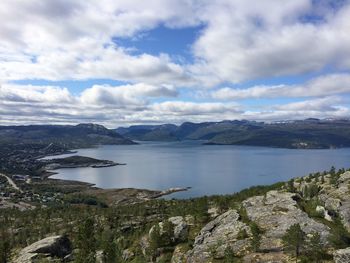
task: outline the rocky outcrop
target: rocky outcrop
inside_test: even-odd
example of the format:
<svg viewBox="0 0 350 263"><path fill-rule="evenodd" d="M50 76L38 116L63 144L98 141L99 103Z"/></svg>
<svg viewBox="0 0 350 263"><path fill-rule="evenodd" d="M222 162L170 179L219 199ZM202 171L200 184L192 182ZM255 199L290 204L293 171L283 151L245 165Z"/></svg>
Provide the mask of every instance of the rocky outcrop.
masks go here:
<svg viewBox="0 0 350 263"><path fill-rule="evenodd" d="M287 255L282 252L271 252L269 253L250 253L243 257L243 262L246 263L285 263L294 262L294 260L292 261Z"/></svg>
<svg viewBox="0 0 350 263"><path fill-rule="evenodd" d="M337 185L335 186L328 183L323 184L319 195L319 199L325 203L325 208L332 211L339 213L342 222L346 229L350 232L350 196L349 194L350 172L346 172L339 176L337 181Z"/></svg>
<svg viewBox="0 0 350 263"><path fill-rule="evenodd" d="M171 263L181 263L185 262L186 258L186 249L182 247L184 246L179 245L175 247L171 261Z"/></svg>
<svg viewBox="0 0 350 263"><path fill-rule="evenodd" d="M334 262L337 263L349 263L350 261L350 247L344 249L336 250L333 255L334 257Z"/></svg>
<svg viewBox="0 0 350 263"><path fill-rule="evenodd" d="M180 241L182 242L186 240L188 236L188 226L183 217L181 216L177 216L175 217L171 217L167 220L169 221L173 224L174 228L174 237L175 241Z"/></svg>
<svg viewBox="0 0 350 263"><path fill-rule="evenodd" d="M129 249L124 249L126 250L123 250L122 254L122 258L124 261L128 261L134 258L135 254L134 252Z"/></svg>
<svg viewBox="0 0 350 263"><path fill-rule="evenodd" d="M53 258L63 258L68 255L72 252L71 243L69 239L65 236L57 235L59 236L51 236L36 242L28 246L20 251L18 256L14 263L26 263L37 262L39 259L46 258L49 260Z"/></svg>
<svg viewBox="0 0 350 263"><path fill-rule="evenodd" d="M282 249L281 238L289 227L295 224L299 224L304 232L308 234L315 232L319 233L321 235L321 239L324 244L327 243L327 238L329 234L329 228L323 224L319 223L312 219L304 212L298 208L296 200L299 197L293 193L278 191L270 191L264 196L257 196L249 198L243 202L243 206L246 210L248 216L250 220L258 224L258 225L264 232L262 237L260 249L268 251L278 251Z"/></svg>
<svg viewBox="0 0 350 263"><path fill-rule="evenodd" d="M187 263L198 262L209 262L210 258L223 258L226 249L230 249L236 254L242 254L249 246L249 238L239 239L239 232L244 231L250 236L250 227L240 221L240 216L236 210L229 210L204 226L197 237L195 239L193 249L187 253Z"/></svg>
<svg viewBox="0 0 350 263"><path fill-rule="evenodd" d="M322 206L320 206L318 205L315 210L316 210L316 212L321 214L325 220L332 222L333 220L331 216L327 210Z"/></svg>
<svg viewBox="0 0 350 263"><path fill-rule="evenodd" d="M174 229L171 237L173 241L177 243L186 241L186 240L188 236L188 225L187 223L182 216L174 216L176 217L171 217L168 219L166 220L172 223ZM159 225L160 233L162 236L164 233L164 229L163 231L164 226L164 222L159 222L158 225ZM154 226L150 229L149 233L149 237L151 234L154 230L155 226Z"/></svg>
<svg viewBox="0 0 350 263"><path fill-rule="evenodd" d="M146 235L142 237L141 238L139 243L142 254L146 257L147 257L147 252L150 246L150 242L149 237L150 236Z"/></svg>

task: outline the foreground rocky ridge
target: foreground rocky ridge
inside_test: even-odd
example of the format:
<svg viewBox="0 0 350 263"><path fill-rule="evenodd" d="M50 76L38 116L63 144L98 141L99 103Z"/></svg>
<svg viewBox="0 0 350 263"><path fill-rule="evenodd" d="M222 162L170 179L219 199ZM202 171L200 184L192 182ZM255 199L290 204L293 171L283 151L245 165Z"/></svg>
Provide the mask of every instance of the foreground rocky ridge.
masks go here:
<svg viewBox="0 0 350 263"><path fill-rule="evenodd" d="M120 252L115 254L116 262L170 262L174 263L237 262L295 262L295 255L285 246L286 234L292 226L299 225L305 236L305 240L300 250L299 262L349 262L350 254L350 240L349 229L350 221L348 205L350 201L349 187L350 181L350 172L341 170L337 173L333 168L330 172L314 174L269 187L252 188L231 196L206 197L192 200L155 200L128 206L116 205L115 210L95 210L87 213L87 218L94 214L95 238L100 235L97 229L105 229L100 233L111 232L112 245ZM46 259L63 258L68 261L78 257L81 249L73 231L69 236L72 240L72 252L59 255L44 252ZM103 260L108 256L107 249L102 246L95 250L95 260ZM28 248L15 252L14 258L28 257ZM70 222L80 229L83 221L78 224ZM319 249L315 255L315 246Z"/></svg>

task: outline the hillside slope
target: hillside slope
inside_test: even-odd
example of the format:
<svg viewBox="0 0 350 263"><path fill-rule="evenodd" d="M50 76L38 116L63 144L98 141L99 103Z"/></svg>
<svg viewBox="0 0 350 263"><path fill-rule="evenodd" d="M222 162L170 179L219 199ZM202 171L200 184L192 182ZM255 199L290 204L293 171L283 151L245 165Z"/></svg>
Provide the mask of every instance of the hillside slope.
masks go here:
<svg viewBox="0 0 350 263"><path fill-rule="evenodd" d="M282 263L296 262L296 255L293 249L294 239L294 229L300 232L298 256L298 262L330 262L343 263L350 258L350 197L349 193L350 171L332 169L328 172L318 173L269 186L261 186L253 187L232 195L204 197L186 200L150 200L136 203L130 202L126 204L110 202L102 195L93 195L93 191L60 195L60 202L68 202L59 210L56 205L24 212L13 209L0 210L0 238L2 233L11 241L13 261L23 263L23 258L65 258L65 262L72 262L73 258L81 256L80 251L90 251L89 257L98 257L102 252L112 262L170 262L174 263L245 262L278 262ZM46 241L69 238L71 246L62 246L62 252L58 243L53 242L49 245L57 247L52 254L39 251L48 251L39 247L48 245ZM140 191L135 190L136 196L144 196ZM64 233L67 235L58 237L56 233ZM123 202L130 197L119 197ZM34 244L22 250L29 242Z"/></svg>
<svg viewBox="0 0 350 263"><path fill-rule="evenodd" d="M69 149L76 148L88 147L96 145L111 144L135 144L132 140L126 138L114 131L108 129L101 125L93 124L79 124L75 126L69 125L41 125L19 126L0 126L0 144L18 144L19 142L23 144L49 144L51 143L62 146Z"/></svg>

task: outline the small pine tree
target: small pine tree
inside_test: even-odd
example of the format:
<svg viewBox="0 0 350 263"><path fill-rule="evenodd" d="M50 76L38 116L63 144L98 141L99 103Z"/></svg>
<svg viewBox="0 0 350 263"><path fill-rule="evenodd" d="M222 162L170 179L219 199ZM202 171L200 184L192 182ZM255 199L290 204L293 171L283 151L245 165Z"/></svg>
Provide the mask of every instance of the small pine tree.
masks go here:
<svg viewBox="0 0 350 263"><path fill-rule="evenodd" d="M171 221L165 220L163 223L162 227L161 240L161 246L163 247L170 246L173 242L174 230L174 226Z"/></svg>
<svg viewBox="0 0 350 263"><path fill-rule="evenodd" d="M325 253L325 251L321 242L321 238L319 233L315 232L314 232L307 245L307 249L308 259L313 261L311 262L320 263Z"/></svg>
<svg viewBox="0 0 350 263"><path fill-rule="evenodd" d="M254 252L258 252L259 250L260 245L261 241L261 231L258 225L254 222L253 221L250 225L251 230L252 234L251 247Z"/></svg>
<svg viewBox="0 0 350 263"><path fill-rule="evenodd" d="M288 191L294 193L296 192L296 190L294 186L294 179L292 179L288 181L287 188Z"/></svg>
<svg viewBox="0 0 350 263"><path fill-rule="evenodd" d="M151 258L152 260L156 258L157 254L156 256L157 249L161 247L162 241L159 224L157 224L151 229L150 234L150 240L149 238L150 244L148 248L147 253Z"/></svg>
<svg viewBox="0 0 350 263"><path fill-rule="evenodd" d="M303 248L305 241L305 234L302 230L299 224L295 224L288 228L285 234L282 238L283 243L285 251L290 251L296 258L296 263L298 260L299 255L300 257L301 249Z"/></svg>
<svg viewBox="0 0 350 263"><path fill-rule="evenodd" d="M95 263L96 259L96 243L94 227L94 221L92 218L88 218L80 224L78 232L77 245L79 252L77 253L77 257L76 262L79 263Z"/></svg>
<svg viewBox="0 0 350 263"><path fill-rule="evenodd" d="M309 199L310 194L308 185L305 185L303 191L303 197L307 199L308 197Z"/></svg>
<svg viewBox="0 0 350 263"><path fill-rule="evenodd" d="M334 222L336 226L331 229L331 234L329 235L328 240L332 246L338 249L342 249L350 246L350 235L348 231L345 228L342 223L341 223L339 218L336 218Z"/></svg>
<svg viewBox="0 0 350 263"><path fill-rule="evenodd" d="M242 229L238 232L237 239L238 239L240 240L248 238L248 234L246 230L247 229Z"/></svg>
<svg viewBox="0 0 350 263"><path fill-rule="evenodd" d="M329 173L330 173L331 176L334 176L336 174L336 170L334 166L332 166Z"/></svg>
<svg viewBox="0 0 350 263"><path fill-rule="evenodd" d="M225 250L224 258L223 259L223 263L236 263L241 262L239 258L237 257L236 256L232 249L229 247L228 246Z"/></svg>
<svg viewBox="0 0 350 263"><path fill-rule="evenodd" d="M103 262L106 263L116 263L120 262L121 258L120 252L116 243L114 239L114 236L112 232L105 232L104 235L102 243L103 255Z"/></svg>
<svg viewBox="0 0 350 263"><path fill-rule="evenodd" d="M317 185L312 183L312 184L309 185L308 193L308 197L311 198L312 198L318 195L318 194L320 190L318 186Z"/></svg>
<svg viewBox="0 0 350 263"><path fill-rule="evenodd" d="M10 244L8 240L1 238L0 239L0 263L5 263L9 262L10 246Z"/></svg>

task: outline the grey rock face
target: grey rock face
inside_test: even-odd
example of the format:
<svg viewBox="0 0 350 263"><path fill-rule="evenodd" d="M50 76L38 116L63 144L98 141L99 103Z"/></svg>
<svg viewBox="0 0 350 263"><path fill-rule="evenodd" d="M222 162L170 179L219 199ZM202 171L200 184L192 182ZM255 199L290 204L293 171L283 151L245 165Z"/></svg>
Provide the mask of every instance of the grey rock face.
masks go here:
<svg viewBox="0 0 350 263"><path fill-rule="evenodd" d="M174 230L172 239L177 242L181 242L186 240L188 236L188 225L187 223L182 216L178 216L174 217L171 217L167 220L172 223L174 227ZM160 230L160 231L161 236L164 232L163 228L164 222L160 222L158 223ZM149 232L149 237L153 231L155 226L152 226L152 227Z"/></svg>
<svg viewBox="0 0 350 263"><path fill-rule="evenodd" d="M243 257L243 262L246 263L286 263L295 262L295 260L292 261L287 255L282 252L271 252L269 253L250 253Z"/></svg>
<svg viewBox="0 0 350 263"><path fill-rule="evenodd" d="M172 217L168 219L174 226L174 239L178 241L184 241L187 239L188 235L188 226L183 217L181 216L175 216L177 217Z"/></svg>
<svg viewBox="0 0 350 263"><path fill-rule="evenodd" d="M143 255L146 256L147 256L147 251L150 246L150 243L149 238L146 234L145 236L141 237L140 242L139 244Z"/></svg>
<svg viewBox="0 0 350 263"><path fill-rule="evenodd" d="M340 216L343 224L348 231L350 231L350 193L349 189L350 177L350 172L346 172L341 175L337 181L337 185L336 187L332 185L327 184L322 186L323 188L320 195L319 194L319 199L325 203L325 208L331 211L337 212Z"/></svg>
<svg viewBox="0 0 350 263"><path fill-rule="evenodd" d="M132 260L130 259L134 258L135 255L134 252L133 252L129 249L125 249L124 251L123 249L122 256L123 260L125 261Z"/></svg>
<svg viewBox="0 0 350 263"><path fill-rule="evenodd" d="M330 215L329 216L329 212L322 206L317 206L316 208L316 212L320 213L324 218L325 219L328 221L331 221L329 222L333 221Z"/></svg>
<svg viewBox="0 0 350 263"><path fill-rule="evenodd" d="M187 253L187 263L198 262L207 262L211 257L218 258L223 258L226 249L228 248L237 254L243 253L249 246L249 239L247 238L239 240L238 238L240 231L245 230L249 236L251 232L249 226L239 220L240 217L236 210L229 210L204 226L195 240L193 249Z"/></svg>
<svg viewBox="0 0 350 263"><path fill-rule="evenodd" d="M246 210L250 220L258 224L261 229L265 231L261 241L261 249L272 251L277 251L282 249L281 239L288 228L294 224L299 224L304 232L308 234L315 232L320 233L322 242L326 244L329 233L329 228L326 226L308 217L308 215L297 207L297 203L294 199L299 197L295 194L287 192L271 191L264 196L258 196L247 199L243 202L243 206Z"/></svg>
<svg viewBox="0 0 350 263"><path fill-rule="evenodd" d="M185 262L185 250L184 252L180 245L179 245L175 247L171 261L171 263L181 263Z"/></svg>
<svg viewBox="0 0 350 263"><path fill-rule="evenodd" d="M70 240L65 236L57 235L59 236L53 236L45 238L32 244L21 250L18 257L15 261L15 263L28 263L35 262L39 258L50 258L54 257L63 258L67 255L71 253L72 250Z"/></svg>
<svg viewBox="0 0 350 263"><path fill-rule="evenodd" d="M349 263L350 261L350 247L344 249L336 250L333 255L335 263Z"/></svg>

